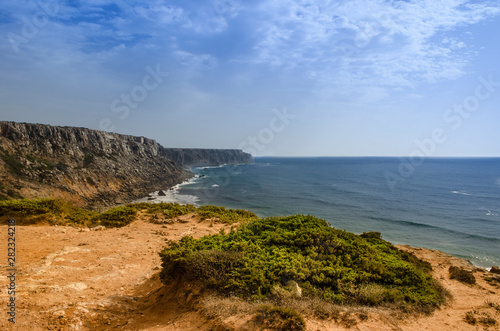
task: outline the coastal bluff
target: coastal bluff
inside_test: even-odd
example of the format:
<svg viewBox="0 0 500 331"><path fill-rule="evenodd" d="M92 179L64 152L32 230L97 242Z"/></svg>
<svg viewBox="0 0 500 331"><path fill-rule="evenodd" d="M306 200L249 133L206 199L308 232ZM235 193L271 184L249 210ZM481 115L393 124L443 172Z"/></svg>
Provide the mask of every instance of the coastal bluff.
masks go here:
<svg viewBox="0 0 500 331"><path fill-rule="evenodd" d="M171 187L192 176L188 168L192 166L216 166L224 164L245 164L254 162L251 155L235 149L197 149L165 148L152 139L75 127L61 127L48 125L0 121L0 198L5 199L32 198L62 198L73 202L79 206L96 209L128 202L158 189Z"/></svg>

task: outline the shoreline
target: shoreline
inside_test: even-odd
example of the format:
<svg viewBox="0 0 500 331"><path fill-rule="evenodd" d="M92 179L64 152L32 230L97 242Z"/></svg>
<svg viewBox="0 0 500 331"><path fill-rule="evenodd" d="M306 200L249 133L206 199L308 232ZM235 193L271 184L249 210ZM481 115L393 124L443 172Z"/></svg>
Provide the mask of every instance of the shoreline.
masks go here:
<svg viewBox="0 0 500 331"><path fill-rule="evenodd" d="M199 201L196 196L188 195L178 195L180 188L184 185L191 184L195 179L200 178L196 173L194 176L181 183L175 185L167 190L160 190L152 192L145 197L131 201L130 203L139 203L143 202L150 203L169 203L192 204L198 207L200 206L197 202ZM409 244L404 242L395 243L391 242L396 246L405 246L426 249L444 253L449 255L457 259L460 259L468 262L472 267L488 271L493 267L500 267L497 265L493 265L487 266L475 264L467 257L454 255L454 254L445 250L422 246ZM164 192L163 195L159 195L159 192ZM221 205L227 208L231 208L225 205ZM263 216L258 216L261 218L266 218ZM185 197L180 199L179 196ZM219 167L211 167L215 169Z"/></svg>

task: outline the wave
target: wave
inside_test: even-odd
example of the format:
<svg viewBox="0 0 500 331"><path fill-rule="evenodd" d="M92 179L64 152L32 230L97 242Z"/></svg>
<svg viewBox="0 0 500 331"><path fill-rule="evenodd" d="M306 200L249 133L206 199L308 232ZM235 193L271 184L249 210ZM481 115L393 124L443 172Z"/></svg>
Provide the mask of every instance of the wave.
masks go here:
<svg viewBox="0 0 500 331"><path fill-rule="evenodd" d="M451 191L451 193L456 194L467 196L472 196L472 194L470 194L464 191Z"/></svg>
<svg viewBox="0 0 500 331"><path fill-rule="evenodd" d="M486 208L480 208L479 210L486 212L486 214L484 215L489 216L498 216L498 214Z"/></svg>
<svg viewBox="0 0 500 331"><path fill-rule="evenodd" d="M191 181L191 179L180 184L175 185L171 189L167 190L161 190L150 193L148 196L132 201L135 203L143 202L152 203L161 203L163 202L168 203L191 204L196 204L199 202L199 198L193 195L180 194L180 190L181 186L186 184Z"/></svg>

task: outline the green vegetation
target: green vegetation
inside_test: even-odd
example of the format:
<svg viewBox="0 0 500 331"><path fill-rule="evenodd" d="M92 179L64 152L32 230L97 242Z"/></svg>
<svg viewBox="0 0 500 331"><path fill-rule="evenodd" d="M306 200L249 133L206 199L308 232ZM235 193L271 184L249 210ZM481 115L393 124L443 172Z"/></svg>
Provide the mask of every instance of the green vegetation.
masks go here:
<svg viewBox="0 0 500 331"><path fill-rule="evenodd" d="M116 207L100 213L76 207L71 203L58 199L38 199L34 200L0 200L0 219L15 217L19 224L49 223L82 226L93 226L120 227L131 223L139 214L151 215L153 219L174 218L194 212L206 219L213 219L230 224L240 222L240 226L227 233L222 230L217 234L195 239L186 235L178 242L171 242L160 254L162 261L161 279L165 283L179 279L200 282L226 298L237 298L243 302L255 301L252 312L256 313L255 320L268 330L305 330L305 324L302 314L308 314L321 318L332 319L348 328L357 324L358 318L348 310L341 313L338 305L348 305L396 307L406 312L418 312L429 313L446 300L446 292L430 276L431 266L409 253L399 250L387 241L383 240L379 232L368 232L358 235L333 228L325 221L312 216L299 215L261 219L251 212L212 206L198 207L173 203L139 203ZM468 314L464 319L468 323L488 324L493 321ZM359 313L360 320L367 319L366 314ZM456 278L462 277L463 271L459 271L458 277L450 270Z"/></svg>
<svg viewBox="0 0 500 331"><path fill-rule="evenodd" d="M94 161L94 155L92 154L87 154L84 158L82 168L88 168Z"/></svg>
<svg viewBox="0 0 500 331"><path fill-rule="evenodd" d="M198 207L198 208L191 204L181 205L177 203L163 203L141 203L133 204L134 207L138 209L146 212L152 215L160 216L160 215L166 218L172 218L181 216L189 213L196 212L204 219L215 219L223 223L230 224L238 222L244 222L258 218L255 214L245 210L226 209L225 207L211 206L210 205Z"/></svg>
<svg viewBox="0 0 500 331"><path fill-rule="evenodd" d="M200 215L206 219L210 218L214 218L218 219L222 223L232 224L238 222L251 220L259 218L253 213L245 210L237 209L227 209L224 207L220 207L207 205L199 207L197 211Z"/></svg>
<svg viewBox="0 0 500 331"><path fill-rule="evenodd" d="M163 262L161 277L164 282L181 277L194 280L203 279L207 284L223 294L234 294L242 297L258 299L272 299L273 288L282 287L291 279L301 285L303 296L318 297L330 302L340 304L357 304L370 306L395 305L405 309L417 308L421 311L430 311L445 301L444 290L433 280L429 273L431 269L429 264L421 261L412 255L398 249L375 233L360 236L330 227L326 221L310 216L297 215L279 218L257 219L244 223L237 229L227 234L223 232L195 240L191 237L186 237L164 249L160 254Z"/></svg>
<svg viewBox="0 0 500 331"><path fill-rule="evenodd" d="M97 215L92 219L97 221L102 225L108 227L120 227L125 226L129 224L134 220L137 213L137 209L132 206L134 205L129 205L125 206L121 206L113 208Z"/></svg>
<svg viewBox="0 0 500 331"><path fill-rule="evenodd" d="M206 206L198 208L193 205L181 205L177 203L138 203L115 207L101 213L92 212L86 209L79 208L68 202L58 199L10 200L6 197L0 196L0 217L14 217L19 218L19 224L34 224L44 222L51 224L71 224L85 226L102 225L108 227L120 227L131 223L140 211L151 215L162 216L165 218L174 218L194 212L198 212L206 217L220 219L221 222L230 223L258 218L252 213L241 210L226 209L222 207ZM8 190L6 194L12 198L22 198L18 193L12 190Z"/></svg>
<svg viewBox="0 0 500 331"><path fill-rule="evenodd" d="M24 177L23 169L24 170L25 169L25 165L19 161L19 159L12 155L11 155L6 151L2 149L0 149L0 157L4 162L10 172L18 177Z"/></svg>
<svg viewBox="0 0 500 331"><path fill-rule="evenodd" d="M193 205L189 204L185 205L181 205L177 203L167 203L163 202L161 203L138 203L133 205L136 209L144 211L152 215L161 215L168 218L178 217L189 213L194 212L198 209Z"/></svg>
<svg viewBox="0 0 500 331"><path fill-rule="evenodd" d="M40 223L59 224L57 225L70 224L80 226L86 226L103 225L107 227L119 227L127 225L134 220L137 210L131 205L116 207L102 213L99 213L76 207L70 203L60 199L35 199L33 200L8 200L0 201L0 217L4 218L15 217L19 224L26 225Z"/></svg>
<svg viewBox="0 0 500 331"><path fill-rule="evenodd" d="M12 189L8 189L6 192L9 197L13 199L20 199L23 197L19 194L20 193Z"/></svg>
<svg viewBox="0 0 500 331"><path fill-rule="evenodd" d="M90 224L96 213L83 209L77 208L70 203L59 199L37 199L33 200L12 200L0 201L0 217L15 217L19 224L34 224L42 222L46 222L53 224L73 223L83 225Z"/></svg>

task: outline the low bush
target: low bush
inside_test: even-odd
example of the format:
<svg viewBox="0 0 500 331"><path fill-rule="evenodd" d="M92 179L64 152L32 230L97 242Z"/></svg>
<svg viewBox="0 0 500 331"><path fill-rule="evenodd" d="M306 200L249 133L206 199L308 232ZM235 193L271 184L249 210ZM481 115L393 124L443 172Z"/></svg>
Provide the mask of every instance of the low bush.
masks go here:
<svg viewBox="0 0 500 331"><path fill-rule="evenodd" d="M131 223L136 217L140 210L152 215L162 214L166 218L172 218L199 211L205 217L215 217L220 218L221 222L233 223L258 218L252 213L247 211L227 209L223 207L205 206L198 208L191 204L183 205L176 203L138 203L115 207L101 213L94 212L83 208L75 207L72 203L59 199L36 199L8 200L8 197L0 196L0 216L14 217L18 218L19 224L33 224L43 222L47 222L50 224L72 224L85 226L89 226L99 224L108 227L120 227Z"/></svg>
<svg viewBox="0 0 500 331"><path fill-rule="evenodd" d="M24 199L22 200L10 200L0 201L0 217L15 217L19 224L34 224L42 222L46 222L50 224L61 224L70 223L82 225L86 225L90 224L97 213L76 207L70 203L60 199L36 199L32 200Z"/></svg>
<svg viewBox="0 0 500 331"><path fill-rule="evenodd" d="M34 199L32 200L25 199L21 200L8 200L0 201L0 217L15 217L19 224L26 225L39 223L60 224L58 225L69 224L84 226L89 226L99 224L109 227L119 227L124 226L133 221L138 210L131 206L126 206L116 207L102 213L94 212L86 209L75 207L72 203L59 199Z"/></svg>
<svg viewBox="0 0 500 331"><path fill-rule="evenodd" d="M24 171L25 169L25 165L21 162L20 162L18 157L11 155L7 152L2 149L0 151L0 159L2 159L7 167L9 169L11 173L18 177L24 177L23 169Z"/></svg>
<svg viewBox="0 0 500 331"><path fill-rule="evenodd" d="M137 209L130 205L122 206L116 207L99 214L94 217L94 223L98 223L101 225L108 227L121 227L125 226L129 224L134 220L137 213Z"/></svg>
<svg viewBox="0 0 500 331"><path fill-rule="evenodd" d="M471 325L476 325L478 324L487 327L495 326L497 323L497 321L486 313L480 313L476 311L470 311L465 314L464 319L465 322Z"/></svg>
<svg viewBox="0 0 500 331"><path fill-rule="evenodd" d="M364 238L355 234L333 228L326 221L310 216L297 215L288 217L251 220L226 234L222 233L196 239L185 237L161 251L163 270L161 276L164 282L186 275L187 270L193 270L197 256L203 252L215 250L236 254L241 258L241 262L232 264L230 268L226 268L227 277L218 277L222 281L216 284L217 290L221 293L261 299L269 298L273 287L294 280L300 285L305 295L320 297L333 303L373 305L397 304L403 306L435 308L445 300L445 294L429 274L429 266L410 254L399 250L390 243L376 237Z"/></svg>
<svg viewBox="0 0 500 331"><path fill-rule="evenodd" d="M245 210L237 209L227 209L224 207L206 205L198 208L198 212L202 217L207 218L214 218L218 219L222 223L232 224L237 222L246 221L259 218L253 213Z"/></svg>
<svg viewBox="0 0 500 331"><path fill-rule="evenodd" d="M449 269L450 279L455 279L461 282L468 284L475 284L476 280L472 272L473 271L468 271L462 268L457 267L452 265Z"/></svg>
<svg viewBox="0 0 500 331"><path fill-rule="evenodd" d="M257 308L257 320L264 328L269 330L284 331L301 331L306 329L306 324L303 317L294 310L290 308L273 306L271 305L262 305Z"/></svg>
<svg viewBox="0 0 500 331"><path fill-rule="evenodd" d="M141 203L131 204L128 206L132 206L138 210L141 210L153 215L160 214L167 218L172 218L177 217L188 214L197 210L195 206L191 204L182 205L178 203L168 203L164 202L158 203L145 203Z"/></svg>
<svg viewBox="0 0 500 331"><path fill-rule="evenodd" d="M164 272L172 275L177 274L185 276L184 278L192 280L203 280L210 286L224 286L231 274L233 270L242 266L242 259L238 252L231 252L214 249L212 250L205 250L193 252L193 253L186 257L185 263L173 264L167 267L171 269L165 269Z"/></svg>

